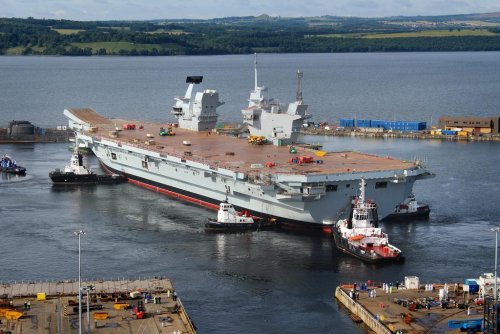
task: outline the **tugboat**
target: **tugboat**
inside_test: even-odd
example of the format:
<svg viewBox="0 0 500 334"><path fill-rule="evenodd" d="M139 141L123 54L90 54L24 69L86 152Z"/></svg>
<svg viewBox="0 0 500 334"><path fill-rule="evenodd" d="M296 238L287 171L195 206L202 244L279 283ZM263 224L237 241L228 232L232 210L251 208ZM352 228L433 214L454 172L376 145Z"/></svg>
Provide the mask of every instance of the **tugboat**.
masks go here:
<svg viewBox="0 0 500 334"><path fill-rule="evenodd" d="M392 221L412 219L429 219L430 209L428 204L418 203L414 195L412 193L405 201L399 204L395 207L394 212L385 217L383 220L388 221Z"/></svg>
<svg viewBox="0 0 500 334"><path fill-rule="evenodd" d="M17 164L13 159L6 155L5 155L1 158L0 163L0 172L19 175L25 175L26 173L26 168L23 167L18 165Z"/></svg>
<svg viewBox="0 0 500 334"><path fill-rule="evenodd" d="M77 142L73 139L72 141L71 139L69 140L74 142L68 146L68 150L72 152L76 149L77 149L80 154L85 155L89 155L93 154L93 153L91 149L87 144L83 143L75 143Z"/></svg>
<svg viewBox="0 0 500 334"><path fill-rule="evenodd" d="M375 203L365 199L365 180L361 177L360 188L360 194L354 201L349 218L339 220L332 230L333 237L337 248L346 253L362 260L369 262L378 262L403 261L404 257L401 250L388 243L388 235L382 232L378 225L377 207Z"/></svg>
<svg viewBox="0 0 500 334"><path fill-rule="evenodd" d="M268 228L274 226L276 226L274 222L264 222L259 218L253 217L245 210L240 215L235 209L233 205L229 203L227 197L224 201L220 203L218 213L217 220L211 219L209 218L205 225L205 229L208 231L232 232L247 231L251 231Z"/></svg>
<svg viewBox="0 0 500 334"><path fill-rule="evenodd" d="M94 173L91 169L87 169L83 164L83 158L76 148L70 160L70 165L65 167L64 172L57 169L49 173L49 176L55 185L71 185L104 184L115 184L127 181L125 177L116 174L110 175L102 175Z"/></svg>

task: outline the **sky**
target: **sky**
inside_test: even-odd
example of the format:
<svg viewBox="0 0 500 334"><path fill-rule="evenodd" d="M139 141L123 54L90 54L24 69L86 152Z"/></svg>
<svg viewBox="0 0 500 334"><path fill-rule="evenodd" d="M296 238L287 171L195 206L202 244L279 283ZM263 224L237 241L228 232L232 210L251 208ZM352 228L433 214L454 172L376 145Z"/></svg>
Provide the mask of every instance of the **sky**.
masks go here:
<svg viewBox="0 0 500 334"><path fill-rule="evenodd" d="M138 20L161 19L206 19L233 16L257 16L263 14L286 17L315 16L327 15L369 17L435 15L460 14L495 12L500 12L500 0L0 0L0 17L14 17L23 18L27 17L78 20Z"/></svg>

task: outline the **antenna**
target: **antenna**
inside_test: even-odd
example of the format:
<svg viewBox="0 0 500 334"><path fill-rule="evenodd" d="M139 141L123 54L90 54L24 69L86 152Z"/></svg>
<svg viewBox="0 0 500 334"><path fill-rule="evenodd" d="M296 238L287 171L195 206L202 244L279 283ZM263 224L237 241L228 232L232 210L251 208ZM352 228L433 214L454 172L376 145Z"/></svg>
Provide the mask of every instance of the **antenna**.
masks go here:
<svg viewBox="0 0 500 334"><path fill-rule="evenodd" d="M296 96L296 102L298 102L301 104L303 103L302 88L302 84L303 72L300 70L298 70L297 73L297 78L298 82Z"/></svg>
<svg viewBox="0 0 500 334"><path fill-rule="evenodd" d="M361 178L360 187L360 194L358 199L358 203L361 203L361 205L364 205L365 201L365 187L366 183L363 177Z"/></svg>
<svg viewBox="0 0 500 334"><path fill-rule="evenodd" d="M255 85L254 90L256 91L258 86L258 82L257 78L258 80L257 69L257 53L255 53L254 56L255 56L254 63L254 67L255 81Z"/></svg>

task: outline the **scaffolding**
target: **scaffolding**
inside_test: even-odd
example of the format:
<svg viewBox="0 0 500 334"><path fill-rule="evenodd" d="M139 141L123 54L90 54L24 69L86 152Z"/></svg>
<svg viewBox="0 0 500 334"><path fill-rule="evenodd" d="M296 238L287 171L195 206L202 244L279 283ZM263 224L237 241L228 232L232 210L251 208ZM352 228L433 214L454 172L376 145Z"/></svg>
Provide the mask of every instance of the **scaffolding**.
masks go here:
<svg viewBox="0 0 500 334"><path fill-rule="evenodd" d="M498 332L499 318L500 303L492 298L491 297L487 297L484 302L484 306L483 329L483 333L488 334L497 334Z"/></svg>

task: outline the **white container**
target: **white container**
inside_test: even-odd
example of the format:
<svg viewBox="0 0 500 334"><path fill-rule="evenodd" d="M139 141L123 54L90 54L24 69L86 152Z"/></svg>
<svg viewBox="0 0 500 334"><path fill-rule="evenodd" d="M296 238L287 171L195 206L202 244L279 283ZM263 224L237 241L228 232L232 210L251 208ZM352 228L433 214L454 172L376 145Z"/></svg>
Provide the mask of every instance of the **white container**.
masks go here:
<svg viewBox="0 0 500 334"><path fill-rule="evenodd" d="M137 291L132 291L134 292L130 292L130 297L132 298L136 298L140 296L141 294L141 292Z"/></svg>
<svg viewBox="0 0 500 334"><path fill-rule="evenodd" d="M447 298L447 295L445 289L439 289L439 299L442 300Z"/></svg>
<svg viewBox="0 0 500 334"><path fill-rule="evenodd" d="M418 289L419 287L419 277L415 276L405 276L405 285L406 289Z"/></svg>

